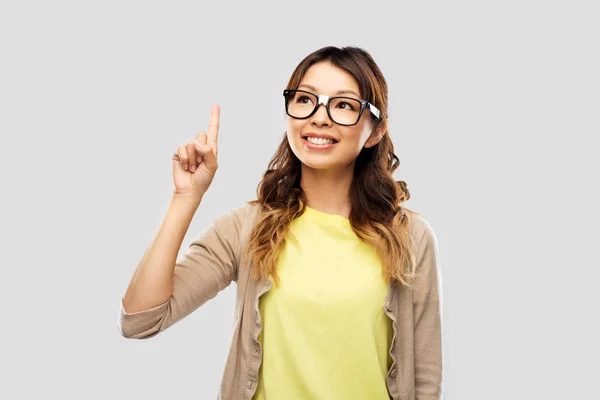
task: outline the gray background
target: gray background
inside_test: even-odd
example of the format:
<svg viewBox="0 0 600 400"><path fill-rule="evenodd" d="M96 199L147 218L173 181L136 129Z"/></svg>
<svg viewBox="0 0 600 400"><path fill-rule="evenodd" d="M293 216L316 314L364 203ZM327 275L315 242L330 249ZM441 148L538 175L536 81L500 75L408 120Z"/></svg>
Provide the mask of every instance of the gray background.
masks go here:
<svg viewBox="0 0 600 400"><path fill-rule="evenodd" d="M600 398L596 382L598 375L598 223L599 45L598 2L589 1L521 1L388 2L301 2L287 3L169 2L1 2L0 9L1 72L0 77L1 268L0 399L215 399L231 338L235 284L165 332L147 341L126 340L117 331L118 304L136 265L162 222L173 186L170 155L207 126L211 103L221 104L220 168L184 239L184 247L217 216L250 199L285 129L282 90L294 67L307 54L325 45L357 45L370 51L389 82L390 130L401 165L396 177L407 182L413 198L406 204L429 220L437 235L443 270L444 312L445 400Z"/></svg>

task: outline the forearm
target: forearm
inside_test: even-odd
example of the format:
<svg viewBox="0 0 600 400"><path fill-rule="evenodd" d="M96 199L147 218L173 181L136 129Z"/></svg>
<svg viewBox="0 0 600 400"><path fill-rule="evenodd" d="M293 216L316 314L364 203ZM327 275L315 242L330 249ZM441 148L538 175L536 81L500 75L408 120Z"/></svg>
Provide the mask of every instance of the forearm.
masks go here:
<svg viewBox="0 0 600 400"><path fill-rule="evenodd" d="M136 268L123 298L123 305L127 313L133 313L149 309L166 302L171 296L173 289L173 277L177 256L190 224L197 209L201 202L202 197L182 196L173 193L167 212L155 237L145 252Z"/></svg>

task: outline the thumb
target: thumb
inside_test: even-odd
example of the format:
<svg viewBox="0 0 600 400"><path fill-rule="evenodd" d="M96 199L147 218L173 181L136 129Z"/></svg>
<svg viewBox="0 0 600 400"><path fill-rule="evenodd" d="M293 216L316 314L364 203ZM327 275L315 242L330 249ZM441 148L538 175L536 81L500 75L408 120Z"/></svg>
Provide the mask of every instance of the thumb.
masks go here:
<svg viewBox="0 0 600 400"><path fill-rule="evenodd" d="M180 157L179 157L178 153L174 153L172 157L173 169L174 172L182 171L186 171L183 167L181 163Z"/></svg>
<svg viewBox="0 0 600 400"><path fill-rule="evenodd" d="M208 169L212 171L216 170L217 166L217 162L216 157L211 146L207 144L201 145L195 142L194 146L199 155L202 156L203 161Z"/></svg>

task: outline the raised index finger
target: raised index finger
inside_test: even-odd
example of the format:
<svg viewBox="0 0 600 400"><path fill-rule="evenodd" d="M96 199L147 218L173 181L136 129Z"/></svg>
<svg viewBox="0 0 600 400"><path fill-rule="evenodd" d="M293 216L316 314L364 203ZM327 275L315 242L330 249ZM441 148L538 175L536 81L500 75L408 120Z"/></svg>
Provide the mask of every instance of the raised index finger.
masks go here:
<svg viewBox="0 0 600 400"><path fill-rule="evenodd" d="M220 112L220 108L218 104L213 104L211 109L211 113L210 120L208 127L208 136L207 134L208 143L216 149L218 137L219 126Z"/></svg>

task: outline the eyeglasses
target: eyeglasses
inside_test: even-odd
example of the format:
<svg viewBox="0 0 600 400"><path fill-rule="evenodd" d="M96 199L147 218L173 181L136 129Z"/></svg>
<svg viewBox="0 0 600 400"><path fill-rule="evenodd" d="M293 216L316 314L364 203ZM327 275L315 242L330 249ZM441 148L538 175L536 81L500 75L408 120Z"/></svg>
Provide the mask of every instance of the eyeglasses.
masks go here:
<svg viewBox="0 0 600 400"><path fill-rule="evenodd" d="M283 94L285 101L286 114L295 119L306 119L313 115L317 110L320 104L324 104L330 119L337 124L345 126L351 126L357 124L365 108L368 108L373 115L378 119L380 118L380 111L369 102L351 97L319 95L303 90L284 90Z"/></svg>

